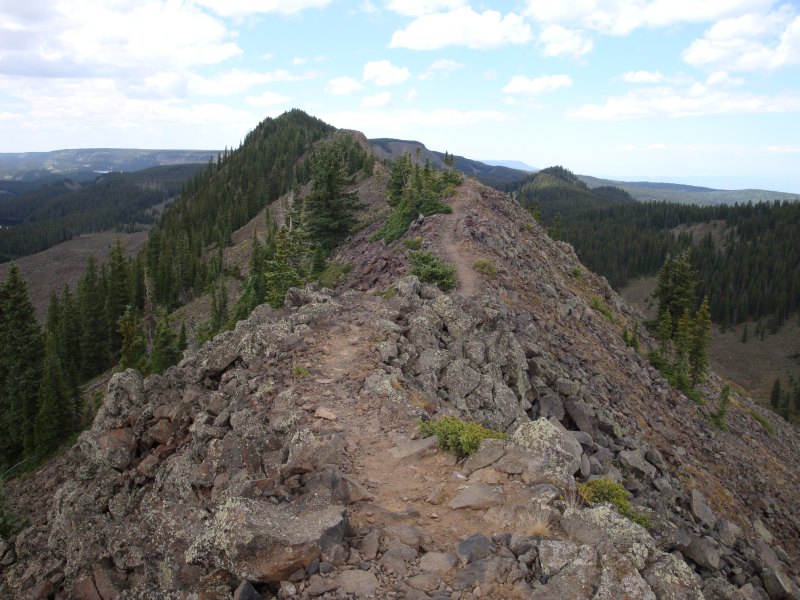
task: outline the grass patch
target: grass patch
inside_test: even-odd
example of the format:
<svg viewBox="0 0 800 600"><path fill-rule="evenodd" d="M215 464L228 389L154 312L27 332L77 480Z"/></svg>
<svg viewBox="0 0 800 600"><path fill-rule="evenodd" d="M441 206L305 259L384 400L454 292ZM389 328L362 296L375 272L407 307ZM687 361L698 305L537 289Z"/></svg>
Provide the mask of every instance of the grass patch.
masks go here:
<svg viewBox="0 0 800 600"><path fill-rule="evenodd" d="M473 264L473 268L477 271L489 277L494 277L497 273L497 269L491 260L483 258L476 260Z"/></svg>
<svg viewBox="0 0 800 600"><path fill-rule="evenodd" d="M758 413L754 410L749 410L750 416L756 420L769 434L773 433L774 429L770 422L764 417Z"/></svg>
<svg viewBox="0 0 800 600"><path fill-rule="evenodd" d="M582 269L576 266L572 268L571 273L573 277L577 278L581 277L582 273Z"/></svg>
<svg viewBox="0 0 800 600"><path fill-rule="evenodd" d="M533 505L527 508L524 513L518 514L518 527L528 535L540 538L553 538L555 534L554 527L554 521L550 513L544 508L533 502Z"/></svg>
<svg viewBox="0 0 800 600"><path fill-rule="evenodd" d="M608 478L599 478L583 483L577 483L578 494L590 505L603 502L608 502L616 509L619 514L646 528L650 528L652 524L646 516L635 512L630 505L631 494L620 484Z"/></svg>
<svg viewBox="0 0 800 600"><path fill-rule="evenodd" d="M484 439L508 439L507 434L489 429L477 423L464 421L458 418L450 416L446 416L434 421L421 421L419 425L420 433L426 437L433 435L437 436L437 442L439 447L453 452L460 457L468 456L476 451Z"/></svg>
<svg viewBox="0 0 800 600"><path fill-rule="evenodd" d="M382 298L388 300L397 296L397 289L393 286L391 286L386 289L381 295Z"/></svg>
<svg viewBox="0 0 800 600"><path fill-rule="evenodd" d="M423 251L415 251L410 254L412 266L411 273L419 278L420 281L437 285L443 291L448 291L456 287L457 282L455 268L447 263L431 252Z"/></svg>
<svg viewBox="0 0 800 600"><path fill-rule="evenodd" d="M413 251L417 251L421 249L423 238L419 236L414 237L406 239L403 242L407 249Z"/></svg>
<svg viewBox="0 0 800 600"><path fill-rule="evenodd" d="M610 308L597 296L592 296L590 305L592 309L602 314L611 322L613 322L613 316Z"/></svg>
<svg viewBox="0 0 800 600"><path fill-rule="evenodd" d="M309 376L309 369L304 366L295 364L292 368L292 375L296 378L304 378Z"/></svg>
<svg viewBox="0 0 800 600"><path fill-rule="evenodd" d="M350 265L330 262L324 271L320 274L318 279L320 286L330 288L332 287L344 279L352 270L352 266Z"/></svg>

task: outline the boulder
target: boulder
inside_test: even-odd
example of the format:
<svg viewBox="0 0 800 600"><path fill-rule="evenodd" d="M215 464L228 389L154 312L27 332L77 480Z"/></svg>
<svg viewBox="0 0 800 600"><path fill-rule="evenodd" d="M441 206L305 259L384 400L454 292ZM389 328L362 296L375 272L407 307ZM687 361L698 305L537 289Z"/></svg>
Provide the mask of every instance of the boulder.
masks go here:
<svg viewBox="0 0 800 600"><path fill-rule="evenodd" d="M499 464L504 465L500 469L510 473L515 471L524 474L523 478L528 483L540 482L549 479L562 482L571 482L573 474L580 469L582 449L580 445L560 423L541 418L535 421L524 423L518 427L512 437L513 445L508 448L506 454Z"/></svg>
<svg viewBox="0 0 800 600"><path fill-rule="evenodd" d="M712 570L720 569L721 559L719 551L714 542L710 538L693 536L691 541L684 551L685 555L700 566Z"/></svg>
<svg viewBox="0 0 800 600"><path fill-rule="evenodd" d="M218 510L201 535L197 537L186 553L186 562L211 567L223 567L244 577L250 581L264 583L277 583L288 578L291 574L319 557L325 548L341 541L345 530L344 507L320 502L315 507L313 501L301 509L292 505L276 505L240 498L230 498Z"/></svg>
<svg viewBox="0 0 800 600"><path fill-rule="evenodd" d="M368 571L358 570L349 570L341 572L336 579L339 590L345 594L349 594L357 598L368 598L374 596L378 588L379 583L375 575Z"/></svg>
<svg viewBox="0 0 800 600"><path fill-rule="evenodd" d="M707 528L710 529L714 528L717 521L717 517L706 503L704 496L699 490L691 490L690 505L692 513L696 520Z"/></svg>
<svg viewBox="0 0 800 600"><path fill-rule="evenodd" d="M654 560L648 564L641 574L659 600L703 600L703 595L701 591L701 579L685 561L672 554L656 551Z"/></svg>
<svg viewBox="0 0 800 600"><path fill-rule="evenodd" d="M137 442L136 438L130 429L126 428L113 428L115 429L97 430L93 429L82 433L79 439L80 448L89 461L119 470L126 469L131 462Z"/></svg>
<svg viewBox="0 0 800 600"><path fill-rule="evenodd" d="M501 490L494 486L482 483L478 483L469 486L459 492L449 503L450 508L455 509L469 508L472 509L487 509L496 506L502 505L504 501L504 495Z"/></svg>
<svg viewBox="0 0 800 600"><path fill-rule="evenodd" d="M489 539L480 533L476 533L463 541L458 546L458 553L468 564L488 557L495 553L496 547Z"/></svg>

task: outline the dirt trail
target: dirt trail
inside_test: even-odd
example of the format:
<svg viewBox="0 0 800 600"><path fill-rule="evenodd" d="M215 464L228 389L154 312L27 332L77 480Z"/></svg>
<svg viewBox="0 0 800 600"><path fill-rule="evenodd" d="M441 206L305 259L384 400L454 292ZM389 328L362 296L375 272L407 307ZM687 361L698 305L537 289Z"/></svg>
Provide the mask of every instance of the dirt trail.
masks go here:
<svg viewBox="0 0 800 600"><path fill-rule="evenodd" d="M316 419L315 428L320 431L331 430L343 433L347 440L348 458L354 469L349 474L372 496L349 506L348 521L357 529L383 529L398 524L420 527L430 533L432 540L430 550L451 551L460 541L477 532L490 536L497 529L509 525L507 511L488 516L486 511L454 510L446 503L461 490L476 481L459 474L455 456L417 439L417 423L405 408L361 391L364 381L380 364L375 344L376 331L369 326L382 306L382 299L366 299L360 310L350 311L339 317L320 333L317 339L326 341L316 344L312 355L303 358L309 361L310 376L299 382L296 391L315 398L314 409L325 408L337 415L335 420ZM520 484L509 480L508 476L494 472L482 482L503 485L508 502L515 504Z"/></svg>
<svg viewBox="0 0 800 600"><path fill-rule="evenodd" d="M480 293L480 285L479 276L473 268L473 263L477 257L471 250L467 239L458 231L463 227L470 209L479 199L479 193L469 181L460 187L457 195L449 201L453 212L448 215L443 215L443 220L445 224L439 244L439 252L449 262L455 266L459 285L458 291L465 296L473 296Z"/></svg>

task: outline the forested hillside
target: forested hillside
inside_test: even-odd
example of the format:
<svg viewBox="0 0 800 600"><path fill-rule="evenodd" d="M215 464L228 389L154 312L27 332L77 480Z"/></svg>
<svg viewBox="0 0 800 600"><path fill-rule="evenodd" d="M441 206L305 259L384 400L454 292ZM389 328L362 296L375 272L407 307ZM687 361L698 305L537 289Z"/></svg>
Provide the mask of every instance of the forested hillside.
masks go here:
<svg viewBox="0 0 800 600"><path fill-rule="evenodd" d="M768 327L775 331L791 313L800 307L800 245L796 242L800 227L800 202L785 202L705 206L659 202L635 202L625 191L611 187L591 188L566 169L556 167L543 170L510 188L522 204L537 212L552 234L572 244L583 262L594 271L607 277L612 286L620 290L631 278L656 273L668 255L674 256L691 247L691 261L698 280L698 297L709 296L713 321L726 327L748 320L764 319ZM709 233L693 240L686 226L718 222L725 234L717 240Z"/></svg>
<svg viewBox="0 0 800 600"><path fill-rule="evenodd" d="M158 216L153 208L178 195L187 181L204 166L194 164L157 167L132 173L111 173L98 177L94 182L82 184L65 178L19 195L3 194L0 198L0 224L15 224L0 230L0 263L36 253L83 233L113 230L126 231L153 224Z"/></svg>

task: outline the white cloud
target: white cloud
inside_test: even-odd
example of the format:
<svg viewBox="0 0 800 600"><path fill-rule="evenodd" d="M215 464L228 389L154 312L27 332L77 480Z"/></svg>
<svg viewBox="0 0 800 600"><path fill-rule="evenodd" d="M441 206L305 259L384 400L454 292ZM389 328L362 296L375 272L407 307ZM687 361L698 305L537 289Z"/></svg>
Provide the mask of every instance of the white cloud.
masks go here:
<svg viewBox="0 0 800 600"><path fill-rule="evenodd" d="M345 77L340 77L329 80L328 84L325 89L325 92L332 95L348 95L364 87L362 84L353 78L344 76Z"/></svg>
<svg viewBox="0 0 800 600"><path fill-rule="evenodd" d="M550 0L528 0L525 14L535 20L545 24L556 24L587 29L610 35L626 35L640 27L663 27L681 23L694 23L713 22L730 16L752 11L766 10L772 5L773 0L582 0L571 2L554 2Z"/></svg>
<svg viewBox="0 0 800 600"><path fill-rule="evenodd" d="M567 114L573 118L596 120L624 120L655 117L681 117L720 114L754 114L800 112L800 93L771 96L709 88L704 85L695 83L684 89L677 89L673 87L657 87L633 90L622 96L608 98L604 104L586 104Z"/></svg>
<svg viewBox="0 0 800 600"><path fill-rule="evenodd" d="M767 148L767 152L775 154L800 154L800 146L788 146L774 145Z"/></svg>
<svg viewBox="0 0 800 600"><path fill-rule="evenodd" d="M308 59L304 57L296 57L291 60L293 65L297 66L306 64L308 61Z"/></svg>
<svg viewBox="0 0 800 600"><path fill-rule="evenodd" d="M578 59L591 51L593 47L592 41L586 37L581 30L573 30L565 28L559 25L548 25L541 33L539 37L539 42L543 49L543 53L547 56L562 57Z"/></svg>
<svg viewBox="0 0 800 600"><path fill-rule="evenodd" d="M541 93L553 91L565 87L570 87L572 84L572 79L567 75L551 75L534 78L528 78L524 76L514 76L502 91L506 93L513 94L536 95Z"/></svg>
<svg viewBox="0 0 800 600"><path fill-rule="evenodd" d="M715 71L707 76L705 83L710 86L734 86L744 84L744 79L732 77L725 71Z"/></svg>
<svg viewBox="0 0 800 600"><path fill-rule="evenodd" d="M731 70L773 70L792 65L800 64L800 16L792 16L792 11L786 6L778 10L765 15L751 14L720 21L707 30L702 38L694 41L683 53L683 59L688 63L697 67L725 68Z"/></svg>
<svg viewBox="0 0 800 600"><path fill-rule="evenodd" d="M281 69L268 72L258 72L236 69L222 72L208 78L195 75L188 77L188 88L190 92L205 95L229 96L239 94L248 90L255 86L281 82L288 82L309 79L314 76L308 74L302 75L289 72Z"/></svg>
<svg viewBox="0 0 800 600"><path fill-rule="evenodd" d="M405 134L414 132L410 129L421 126L442 127L460 127L487 122L499 122L508 121L509 117L504 113L498 111L486 110L435 109L431 110L411 109L394 109L390 108L367 111L344 111L319 114L320 118L338 127L352 127L352 123L359 123L359 129L372 136L388 133Z"/></svg>
<svg viewBox="0 0 800 600"><path fill-rule="evenodd" d="M391 92L383 92L375 95L370 96L363 98L359 107L366 108L382 107L389 104L391 100Z"/></svg>
<svg viewBox="0 0 800 600"><path fill-rule="evenodd" d="M32 76L106 76L118 79L133 77L138 79L167 65L174 69L217 64L243 53L223 22L187 2L164 2L157 0L134 0L127 3L105 0L91 3L70 3L40 2L41 14L24 9L27 3L8 3L2 10L3 33L0 37L0 53L5 58L0 63L0 72Z"/></svg>
<svg viewBox="0 0 800 600"><path fill-rule="evenodd" d="M448 59L438 59L428 67L428 69L418 77L421 80L426 80L434 78L438 74L446 76L455 71L464 68L464 64Z"/></svg>
<svg viewBox="0 0 800 600"><path fill-rule="evenodd" d="M363 0L359 6L359 11L369 14L373 14L378 12L378 8L374 3L369 0Z"/></svg>
<svg viewBox="0 0 800 600"><path fill-rule="evenodd" d="M410 89L405 95L405 99L410 102L417 98L419 96L419 92L414 88Z"/></svg>
<svg viewBox="0 0 800 600"><path fill-rule="evenodd" d="M197 4L210 9L224 17L240 17L254 14L267 13L293 14L311 8L322 8L330 4L331 0L211 0L191 0Z"/></svg>
<svg viewBox="0 0 800 600"><path fill-rule="evenodd" d="M415 50L433 50L451 46L464 46L475 49L489 49L511 44L524 44L532 39L531 29L522 16L509 12L505 17L493 9L478 14L469 7L464 7L445 13L440 13L421 16L414 20L407 28L396 31L393 35L390 44L391 48L407 48Z"/></svg>
<svg viewBox="0 0 800 600"><path fill-rule="evenodd" d="M381 60L379 61L370 61L365 64L363 72L363 80L367 82L371 82L379 86L395 85L403 82L410 78L410 71L405 67L397 67L387 60Z"/></svg>
<svg viewBox="0 0 800 600"><path fill-rule="evenodd" d="M650 71L638 70L640 71L628 71L621 76L622 80L629 83L657 83L664 80L664 76L661 72L657 71L652 72Z"/></svg>
<svg viewBox="0 0 800 600"><path fill-rule="evenodd" d="M416 17L427 15L439 12L453 10L467 5L467 0L387 0L386 4L386 8L400 15Z"/></svg>
<svg viewBox="0 0 800 600"><path fill-rule="evenodd" d="M280 105L285 105L292 98L270 91L265 91L257 96L248 96L245 100L249 105L258 107Z"/></svg>

